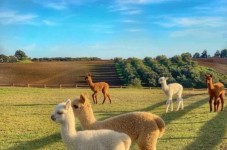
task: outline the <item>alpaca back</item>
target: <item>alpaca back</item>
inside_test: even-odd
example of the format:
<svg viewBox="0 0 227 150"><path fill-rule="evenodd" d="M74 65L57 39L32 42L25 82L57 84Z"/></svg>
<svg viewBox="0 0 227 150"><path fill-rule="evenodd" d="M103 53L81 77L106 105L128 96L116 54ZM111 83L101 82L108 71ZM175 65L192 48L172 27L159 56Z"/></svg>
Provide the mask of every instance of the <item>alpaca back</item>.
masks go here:
<svg viewBox="0 0 227 150"><path fill-rule="evenodd" d="M163 120L159 117L151 113L145 112L132 112L130 113L123 114L116 116L112 117L102 121L98 121L94 124L92 125L92 129L109 129L114 130L119 132L123 132L130 136L132 141L136 141L136 138L137 140L139 134L153 132L154 129L158 129L159 134L160 136L158 137L161 137L164 132L165 128L165 124Z"/></svg>
<svg viewBox="0 0 227 150"><path fill-rule="evenodd" d="M168 84L168 86L172 93L171 94L183 95L182 94L183 90L183 86L181 84L177 83L170 83L172 84Z"/></svg>

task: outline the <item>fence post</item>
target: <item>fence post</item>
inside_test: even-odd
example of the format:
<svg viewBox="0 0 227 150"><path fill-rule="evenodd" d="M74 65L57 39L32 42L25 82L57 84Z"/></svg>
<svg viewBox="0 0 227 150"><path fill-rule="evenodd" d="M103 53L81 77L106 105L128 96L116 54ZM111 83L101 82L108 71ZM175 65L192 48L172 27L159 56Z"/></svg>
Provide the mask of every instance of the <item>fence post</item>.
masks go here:
<svg viewBox="0 0 227 150"><path fill-rule="evenodd" d="M75 84L75 88L77 88L77 84Z"/></svg>
<svg viewBox="0 0 227 150"><path fill-rule="evenodd" d="M28 89L30 86L28 83L27 85Z"/></svg>
<svg viewBox="0 0 227 150"><path fill-rule="evenodd" d="M46 88L46 84L44 84L44 88Z"/></svg>
<svg viewBox="0 0 227 150"><path fill-rule="evenodd" d="M14 87L14 83L12 83L12 87Z"/></svg>
<svg viewBox="0 0 227 150"><path fill-rule="evenodd" d="M62 85L60 83L59 86L60 90L62 87Z"/></svg>

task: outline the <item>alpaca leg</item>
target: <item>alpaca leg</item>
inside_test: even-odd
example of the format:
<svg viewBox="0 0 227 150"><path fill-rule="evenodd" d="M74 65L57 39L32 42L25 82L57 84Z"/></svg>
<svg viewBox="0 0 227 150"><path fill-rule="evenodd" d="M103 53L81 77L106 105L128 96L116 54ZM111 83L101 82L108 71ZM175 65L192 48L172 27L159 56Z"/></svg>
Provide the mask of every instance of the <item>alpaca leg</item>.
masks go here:
<svg viewBox="0 0 227 150"><path fill-rule="evenodd" d="M95 93L92 94L93 103L95 104Z"/></svg>
<svg viewBox="0 0 227 150"><path fill-rule="evenodd" d="M171 101L172 100L167 100L166 105L166 112L167 114Z"/></svg>
<svg viewBox="0 0 227 150"><path fill-rule="evenodd" d="M210 107L210 112L212 112L212 101L213 97L210 97L209 103Z"/></svg>
<svg viewBox="0 0 227 150"><path fill-rule="evenodd" d="M214 105L214 112L218 111L217 110L217 98L215 96Z"/></svg>
<svg viewBox="0 0 227 150"><path fill-rule="evenodd" d="M177 100L177 107L176 111L178 111L180 107L181 103L181 99L179 97Z"/></svg>
<svg viewBox="0 0 227 150"><path fill-rule="evenodd" d="M110 95L108 92L107 96L110 102L111 105L111 100Z"/></svg>
<svg viewBox="0 0 227 150"><path fill-rule="evenodd" d="M217 113L219 111L219 107L220 101L221 100L217 99Z"/></svg>
<svg viewBox="0 0 227 150"><path fill-rule="evenodd" d="M95 102L93 103L97 104L97 96L98 92L95 92L94 95L94 100Z"/></svg>
<svg viewBox="0 0 227 150"><path fill-rule="evenodd" d="M102 103L103 105L105 101L107 96L105 93L103 93L104 99Z"/></svg>
<svg viewBox="0 0 227 150"><path fill-rule="evenodd" d="M220 97L221 101L221 111L225 110L224 109L224 95L223 93Z"/></svg>
<svg viewBox="0 0 227 150"><path fill-rule="evenodd" d="M170 103L171 111L173 111L173 101L171 99Z"/></svg>

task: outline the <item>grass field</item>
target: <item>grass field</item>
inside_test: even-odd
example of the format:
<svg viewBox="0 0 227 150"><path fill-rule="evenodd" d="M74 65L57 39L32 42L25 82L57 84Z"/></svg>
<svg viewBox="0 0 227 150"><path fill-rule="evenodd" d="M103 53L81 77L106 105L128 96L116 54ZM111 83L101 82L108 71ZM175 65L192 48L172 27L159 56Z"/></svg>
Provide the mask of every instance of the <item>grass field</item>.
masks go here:
<svg viewBox="0 0 227 150"><path fill-rule="evenodd" d="M103 96L99 95L99 105L93 105L95 116L100 120L108 117L127 112L138 111L148 111L160 115L165 120L166 126L166 131L163 137L158 141L157 150L227 150L227 105L225 105L225 109L223 112L213 113L209 113L207 90L198 90L198 91L186 89L184 93L184 101L185 109L177 112L164 113L165 109L165 101L166 97L160 89L111 89L112 102L111 106L107 101L103 106L101 103ZM60 137L59 125L50 120L50 116L56 104L70 98L72 99L83 92L91 93L90 89L50 89L28 88L0 88L0 139L0 149L15 150L36 150L45 149L49 150L64 149L64 147ZM134 150L138 149L136 145L132 145L131 149ZM77 119L77 129L81 130L79 123Z"/></svg>

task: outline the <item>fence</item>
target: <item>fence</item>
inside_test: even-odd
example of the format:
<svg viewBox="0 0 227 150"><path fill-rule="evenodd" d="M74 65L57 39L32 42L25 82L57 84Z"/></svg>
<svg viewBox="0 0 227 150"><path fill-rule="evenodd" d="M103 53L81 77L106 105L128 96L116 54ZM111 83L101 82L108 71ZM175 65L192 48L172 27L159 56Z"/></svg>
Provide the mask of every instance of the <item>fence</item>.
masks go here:
<svg viewBox="0 0 227 150"><path fill-rule="evenodd" d="M14 83L10 84L0 84L0 87L25 87L30 88L28 87L41 88L87 88L90 86L83 84L42 84L28 83L24 84L26 83ZM110 88L126 88L126 86L110 86Z"/></svg>

